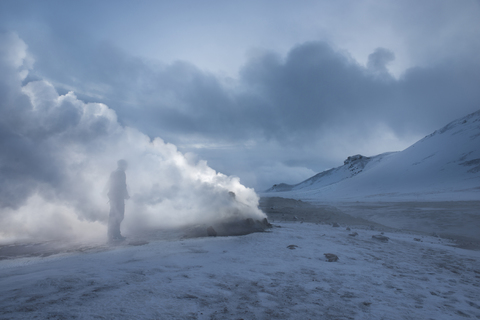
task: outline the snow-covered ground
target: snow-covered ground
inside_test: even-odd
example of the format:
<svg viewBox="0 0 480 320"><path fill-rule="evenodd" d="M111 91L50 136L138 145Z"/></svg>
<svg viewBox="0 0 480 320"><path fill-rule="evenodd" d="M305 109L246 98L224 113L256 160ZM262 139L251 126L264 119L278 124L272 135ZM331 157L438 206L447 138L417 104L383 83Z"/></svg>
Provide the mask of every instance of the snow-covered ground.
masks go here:
<svg viewBox="0 0 480 320"><path fill-rule="evenodd" d="M455 248L449 240L435 237L393 232L384 234L391 239L386 243L372 238L380 231L353 228L348 232L344 226L337 228L323 224L276 221L271 232L251 234L247 236L164 240L158 240L139 246L100 247L66 254L0 260L0 319L273 319L449 319L480 318L480 252ZM333 253L340 259L335 262L327 262L324 253ZM358 236L348 236L356 231Z"/></svg>

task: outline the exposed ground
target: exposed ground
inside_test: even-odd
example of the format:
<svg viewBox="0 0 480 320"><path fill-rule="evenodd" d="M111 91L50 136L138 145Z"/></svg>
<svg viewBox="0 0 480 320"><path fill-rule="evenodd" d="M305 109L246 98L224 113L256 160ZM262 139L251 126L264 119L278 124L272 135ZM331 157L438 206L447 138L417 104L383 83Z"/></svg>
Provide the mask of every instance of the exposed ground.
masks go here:
<svg viewBox="0 0 480 320"><path fill-rule="evenodd" d="M376 228L379 230L393 229L378 223L372 222L360 217L354 217L353 215L347 214L333 205L319 204L313 204L299 200L290 199L275 197L261 198L260 207L267 215L270 223L291 221L292 222L306 222L326 224L331 224L336 223L342 226L354 226L368 228Z"/></svg>
<svg viewBox="0 0 480 320"><path fill-rule="evenodd" d="M416 202L384 202L362 203L339 203L335 206L343 212L354 217L360 217L383 224L387 226L406 231L413 231L425 234L437 235L441 237L454 240L458 246L465 248L479 250L480 248L480 201L440 201L424 202L418 201Z"/></svg>
<svg viewBox="0 0 480 320"><path fill-rule="evenodd" d="M480 250L480 201L409 202L359 202L311 203L298 200L275 197L266 197L261 199L260 206L267 214L270 222L281 221L289 221L308 222L324 224L331 224L336 223L343 227L352 226L359 228L367 228L382 231L412 233L423 235L431 235L453 240L458 247L476 250Z"/></svg>

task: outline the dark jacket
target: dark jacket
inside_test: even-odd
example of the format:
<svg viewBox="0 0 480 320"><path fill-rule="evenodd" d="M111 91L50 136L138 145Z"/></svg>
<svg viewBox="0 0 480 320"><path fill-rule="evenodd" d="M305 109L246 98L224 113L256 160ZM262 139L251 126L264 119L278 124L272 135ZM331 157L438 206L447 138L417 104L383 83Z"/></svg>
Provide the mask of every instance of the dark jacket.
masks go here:
<svg viewBox="0 0 480 320"><path fill-rule="evenodd" d="M129 197L126 184L126 175L124 171L122 170L117 169L111 173L109 183L109 188L108 195L109 199L114 200L119 200L128 199Z"/></svg>

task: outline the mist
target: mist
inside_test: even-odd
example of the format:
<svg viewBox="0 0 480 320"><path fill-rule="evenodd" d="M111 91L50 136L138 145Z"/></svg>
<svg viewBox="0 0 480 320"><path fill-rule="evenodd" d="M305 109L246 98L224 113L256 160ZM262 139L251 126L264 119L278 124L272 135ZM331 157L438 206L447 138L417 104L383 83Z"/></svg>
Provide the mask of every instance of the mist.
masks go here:
<svg viewBox="0 0 480 320"><path fill-rule="evenodd" d="M160 138L153 139L136 129L120 124L114 111L103 103L86 103L77 98L73 91L61 96L47 80L27 81L29 72L33 68L34 59L29 55L27 45L14 33L0 34L0 243L23 240L76 239L105 239L109 207L106 187L111 170L115 170L117 159L128 160L127 184L131 199L126 201L125 218L121 230L127 234L154 228L164 228L249 218L262 219L267 216L258 208L258 197L253 189L245 188L237 178L216 172L193 154L179 152L174 144L167 143ZM229 192L235 193L234 199Z"/></svg>

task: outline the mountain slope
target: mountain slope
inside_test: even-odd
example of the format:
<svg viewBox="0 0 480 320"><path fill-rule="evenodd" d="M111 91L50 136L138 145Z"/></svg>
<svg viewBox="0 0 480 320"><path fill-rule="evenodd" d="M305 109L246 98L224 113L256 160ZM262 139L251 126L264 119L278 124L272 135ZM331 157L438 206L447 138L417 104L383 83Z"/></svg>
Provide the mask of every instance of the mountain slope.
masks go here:
<svg viewBox="0 0 480 320"><path fill-rule="evenodd" d="M372 157L354 156L348 158L342 166L322 172L296 185L279 184L267 190L264 196L278 196L312 200L382 200L386 201L400 199L421 200L476 200L480 199L480 110L463 118L454 121L424 138L408 148L400 152L382 154Z"/></svg>
<svg viewBox="0 0 480 320"><path fill-rule="evenodd" d="M317 174L314 176L299 183L294 185L290 185L283 183L273 186L264 192L278 192L296 190L307 188L311 188L316 189L337 183L345 179L351 178L363 172L367 171L385 158L397 152L390 152L371 157L367 157L360 155L349 156L344 162L344 165L339 167L330 169Z"/></svg>

